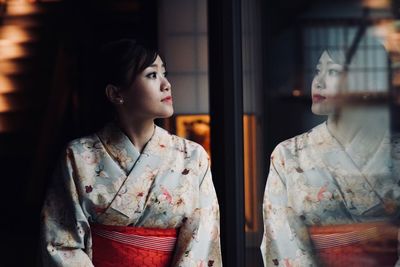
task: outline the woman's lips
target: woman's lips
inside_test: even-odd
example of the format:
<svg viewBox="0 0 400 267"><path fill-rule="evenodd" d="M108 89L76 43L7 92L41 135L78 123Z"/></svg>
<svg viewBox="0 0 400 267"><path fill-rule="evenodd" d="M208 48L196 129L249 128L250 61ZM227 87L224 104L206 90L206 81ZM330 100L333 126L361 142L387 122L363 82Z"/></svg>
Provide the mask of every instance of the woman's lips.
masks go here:
<svg viewBox="0 0 400 267"><path fill-rule="evenodd" d="M321 102L325 100L327 98L323 96L318 94L316 94L312 96L313 103L314 102Z"/></svg>
<svg viewBox="0 0 400 267"><path fill-rule="evenodd" d="M164 98L160 101L163 102L167 102L172 103L172 97L170 96L168 96Z"/></svg>

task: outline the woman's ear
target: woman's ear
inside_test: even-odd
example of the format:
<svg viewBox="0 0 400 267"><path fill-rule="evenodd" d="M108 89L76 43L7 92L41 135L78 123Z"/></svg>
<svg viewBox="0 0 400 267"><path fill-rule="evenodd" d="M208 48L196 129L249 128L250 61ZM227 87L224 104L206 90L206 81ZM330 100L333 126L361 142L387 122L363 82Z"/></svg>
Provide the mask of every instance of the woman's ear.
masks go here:
<svg viewBox="0 0 400 267"><path fill-rule="evenodd" d="M110 102L116 105L122 105L124 102L124 100L120 92L121 91L118 87L111 84L108 84L105 89L105 93L107 97Z"/></svg>

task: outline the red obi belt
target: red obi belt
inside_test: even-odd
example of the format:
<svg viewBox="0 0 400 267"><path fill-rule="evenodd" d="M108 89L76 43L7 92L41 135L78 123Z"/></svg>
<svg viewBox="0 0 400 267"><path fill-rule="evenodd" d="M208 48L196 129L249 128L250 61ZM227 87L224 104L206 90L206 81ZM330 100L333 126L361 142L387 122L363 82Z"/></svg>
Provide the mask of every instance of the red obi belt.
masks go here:
<svg viewBox="0 0 400 267"><path fill-rule="evenodd" d="M170 266L173 255L177 237L177 229L159 229L124 226L91 225L93 242L93 264L97 267L123 267L127 266L132 267L165 267Z"/></svg>
<svg viewBox="0 0 400 267"><path fill-rule="evenodd" d="M314 226L309 229L311 239L313 243L316 255L321 266L326 267L340 267L344 266L361 267L393 267L398 259L397 249L398 243L398 228L388 223L354 223L356 224L325 226Z"/></svg>

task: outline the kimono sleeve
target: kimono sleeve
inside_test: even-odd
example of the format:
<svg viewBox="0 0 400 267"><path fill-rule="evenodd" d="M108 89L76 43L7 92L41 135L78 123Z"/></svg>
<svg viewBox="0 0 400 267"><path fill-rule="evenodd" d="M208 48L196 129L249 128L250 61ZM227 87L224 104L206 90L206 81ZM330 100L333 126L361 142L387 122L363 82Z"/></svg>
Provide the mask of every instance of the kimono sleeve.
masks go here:
<svg viewBox="0 0 400 267"><path fill-rule="evenodd" d="M42 266L85 267L93 266L91 259L91 241L89 224L79 202L79 199L74 178L74 172L72 154L68 149L65 156L59 164L54 174L51 185L48 190L42 211L41 222L41 256Z"/></svg>
<svg viewBox="0 0 400 267"><path fill-rule="evenodd" d="M190 217L186 218L180 229L175 256L172 266L186 267L187 266L207 266L218 267L222 265L220 242L219 207L214 186L212 180L208 155L203 149L199 165L203 165L202 177L200 177L199 192L199 204Z"/></svg>
<svg viewBox="0 0 400 267"><path fill-rule="evenodd" d="M285 160L276 148L271 157L271 165L264 196L263 205L264 231L261 249L263 259L265 267L274 266L303 266L301 267L317 266L312 255L310 246L308 232L306 227L288 204L288 191L291 189L286 187L284 172Z"/></svg>

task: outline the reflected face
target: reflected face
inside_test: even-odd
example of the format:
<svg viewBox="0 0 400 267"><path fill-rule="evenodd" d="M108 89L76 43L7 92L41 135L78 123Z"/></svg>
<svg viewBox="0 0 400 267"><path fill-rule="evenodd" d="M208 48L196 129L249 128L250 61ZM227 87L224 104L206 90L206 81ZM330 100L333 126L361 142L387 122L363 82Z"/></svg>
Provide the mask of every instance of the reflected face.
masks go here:
<svg viewBox="0 0 400 267"><path fill-rule="evenodd" d="M315 70L315 75L312 82L312 112L317 115L330 115L334 113L335 109L334 100L340 90L342 82L342 75L344 68L344 66L335 62L330 56L327 51L324 51L321 56Z"/></svg>
<svg viewBox="0 0 400 267"><path fill-rule="evenodd" d="M173 112L173 104L171 92L171 85L166 77L165 65L159 56L157 56L156 60L136 77L134 82L128 89L121 92L124 100L124 107L127 112L138 118L146 119L165 118L172 116Z"/></svg>

